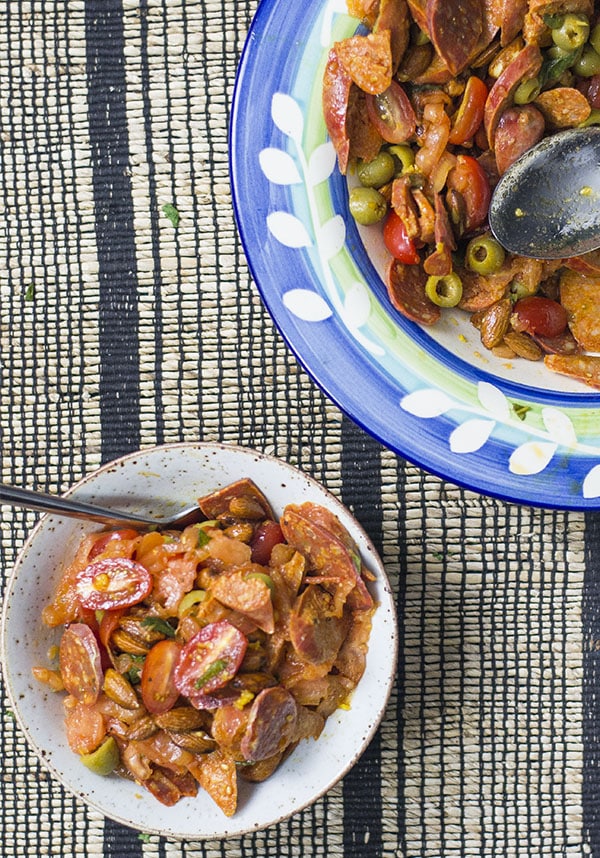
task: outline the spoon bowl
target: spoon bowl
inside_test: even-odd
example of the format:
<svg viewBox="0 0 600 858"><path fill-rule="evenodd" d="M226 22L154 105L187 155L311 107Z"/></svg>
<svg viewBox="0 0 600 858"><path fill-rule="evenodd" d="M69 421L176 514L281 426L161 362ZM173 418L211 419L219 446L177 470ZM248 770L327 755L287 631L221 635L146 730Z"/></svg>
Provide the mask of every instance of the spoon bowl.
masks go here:
<svg viewBox="0 0 600 858"><path fill-rule="evenodd" d="M567 258L580 255L600 247L600 127L592 127L571 129L545 138L519 158L502 176L492 196L489 216L491 232L507 250L522 256L543 259Z"/></svg>

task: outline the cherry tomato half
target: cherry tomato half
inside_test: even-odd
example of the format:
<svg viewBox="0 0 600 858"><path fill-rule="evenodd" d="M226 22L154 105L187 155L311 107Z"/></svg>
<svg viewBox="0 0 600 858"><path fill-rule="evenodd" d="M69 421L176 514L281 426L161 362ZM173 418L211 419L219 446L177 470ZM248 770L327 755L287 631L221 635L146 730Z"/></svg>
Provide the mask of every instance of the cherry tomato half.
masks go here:
<svg viewBox="0 0 600 858"><path fill-rule="evenodd" d="M89 552L88 559L91 561L105 550L109 543L119 540L127 541L132 540L138 537L139 533L132 529L124 529L122 530L112 531L100 534L92 546Z"/></svg>
<svg viewBox="0 0 600 858"><path fill-rule="evenodd" d="M184 645L174 673L174 682L179 691L191 699L207 695L223 686L234 677L244 657L247 647L247 639L243 633L225 619L205 626Z"/></svg>
<svg viewBox="0 0 600 858"><path fill-rule="evenodd" d="M466 211L466 220L465 227L467 233L483 225L487 220L491 195L491 190L489 180L482 166L473 156L459 154L455 166L450 170L447 180L447 185L450 190L454 190L460 193L465 203Z"/></svg>
<svg viewBox="0 0 600 858"><path fill-rule="evenodd" d="M140 602L151 592L153 584L152 576L144 566L127 558L105 558L89 565L79 572L76 577L76 588L81 605L92 610L108 610L132 606Z"/></svg>
<svg viewBox="0 0 600 858"><path fill-rule="evenodd" d="M386 218L383 229L383 237L385 245L394 258L399 260L405 264L414 265L419 264L420 258L414 242L409 236L404 223L394 210L390 210Z"/></svg>
<svg viewBox="0 0 600 858"><path fill-rule="evenodd" d="M513 308L513 313L516 318L516 325L520 331L550 338L558 336L565 331L568 322L566 310L558 302L542 296L528 296L517 301Z"/></svg>
<svg viewBox="0 0 600 858"><path fill-rule="evenodd" d="M475 135L483 120L485 103L488 95L488 89L485 83L475 75L468 78L461 103L453 118L451 130L449 136L449 143L459 145L464 143Z"/></svg>
<svg viewBox="0 0 600 858"><path fill-rule="evenodd" d="M97 639L93 631L86 625L82 623L73 623L64 630L59 647L59 662L60 672L65 689L81 703L89 706L97 702L102 686L103 678L100 651Z"/></svg>
<svg viewBox="0 0 600 858"><path fill-rule="evenodd" d="M172 708L180 695L174 681L174 672L182 651L181 645L171 638L160 641L153 646L145 659L141 674L140 686L143 702L148 711L154 714L159 714L167 711Z"/></svg>
<svg viewBox="0 0 600 858"><path fill-rule="evenodd" d="M391 84L384 92L377 95L366 94L366 101L367 111L372 124L386 142L395 144L408 141L414 134L416 129L416 116L411 103L402 86L393 80Z"/></svg>

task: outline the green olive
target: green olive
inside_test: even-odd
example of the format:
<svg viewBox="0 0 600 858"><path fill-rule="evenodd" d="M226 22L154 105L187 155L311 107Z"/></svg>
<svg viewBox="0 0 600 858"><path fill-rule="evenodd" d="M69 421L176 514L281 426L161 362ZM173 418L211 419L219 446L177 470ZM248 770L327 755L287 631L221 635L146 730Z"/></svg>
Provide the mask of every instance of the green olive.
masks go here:
<svg viewBox="0 0 600 858"><path fill-rule="evenodd" d="M593 125L600 125L600 109L592 109L589 115L586 120L580 123L578 127L587 127Z"/></svg>
<svg viewBox="0 0 600 858"><path fill-rule="evenodd" d="M119 763L120 758L118 746L114 738L110 736L94 751L87 754L81 755L80 759L86 767L96 774L105 776L111 773L116 768Z"/></svg>
<svg viewBox="0 0 600 858"><path fill-rule="evenodd" d="M499 242L490 235L486 234L475 238L470 241L466 250L466 263L469 268L476 273L484 275L491 274L499 270L503 265L505 258L505 252Z"/></svg>
<svg viewBox="0 0 600 858"><path fill-rule="evenodd" d="M561 25L552 30L552 38L555 45L564 50L571 51L583 46L587 42L590 31L589 19L583 14L568 13L564 16Z"/></svg>
<svg viewBox="0 0 600 858"><path fill-rule="evenodd" d="M181 599L177 607L178 616L182 617L196 605L202 602L206 599L206 591L199 589L194 589L185 594Z"/></svg>
<svg viewBox="0 0 600 858"><path fill-rule="evenodd" d="M372 225L379 222L385 215L387 211L387 202L384 196L375 189L361 186L356 186L350 191L349 198L349 206L350 212L355 221L361 225Z"/></svg>
<svg viewBox="0 0 600 858"><path fill-rule="evenodd" d="M432 275L428 277L425 288L426 294L432 302L438 306L448 308L455 307L461 300L463 291L461 278L454 272L444 276L438 276Z"/></svg>
<svg viewBox="0 0 600 858"><path fill-rule="evenodd" d="M364 187L375 188L379 188L386 184L394 177L395 171L395 162L393 156L386 151L381 151L374 159L368 162L363 161L359 162L357 173L359 181Z"/></svg>
<svg viewBox="0 0 600 858"><path fill-rule="evenodd" d="M413 168L415 163L415 155L409 144L396 144L389 147L387 151L399 162L399 169L395 172L399 175L404 173Z"/></svg>
<svg viewBox="0 0 600 858"><path fill-rule="evenodd" d="M588 42L596 52L600 53L600 24L596 24L592 29L589 37Z"/></svg>
<svg viewBox="0 0 600 858"><path fill-rule="evenodd" d="M576 75L583 77L592 77L600 72L600 55L591 45L586 45L581 55L571 68Z"/></svg>
<svg viewBox="0 0 600 858"><path fill-rule="evenodd" d="M520 105L524 105L533 101L539 94L541 89L539 78L535 77L523 81L520 83L514 93L513 99L515 104Z"/></svg>

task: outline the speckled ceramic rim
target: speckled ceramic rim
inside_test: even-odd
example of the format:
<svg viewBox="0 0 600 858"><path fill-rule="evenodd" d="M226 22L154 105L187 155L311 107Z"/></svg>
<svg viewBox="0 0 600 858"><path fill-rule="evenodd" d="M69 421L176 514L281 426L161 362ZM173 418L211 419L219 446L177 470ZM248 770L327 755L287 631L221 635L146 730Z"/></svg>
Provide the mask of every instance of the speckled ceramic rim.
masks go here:
<svg viewBox="0 0 600 858"><path fill-rule="evenodd" d="M366 533L337 499L317 481L287 463L256 451L227 444L182 443L144 449L105 465L73 486L66 494L139 513L149 510L144 498L153 497L150 512L154 515L169 515L187 501L173 490L174 477L182 483L186 473L204 466L212 471L206 480L191 478L200 494L248 475L261 487L279 514L282 503L309 500L329 506L351 531L366 562L376 574L375 593L379 606L375 613L365 674L347 712L339 710L329 720L319 741L303 743L272 778L259 785L242 785L238 813L228 820L201 790L196 799L184 799L173 808L164 808L148 793L126 780L93 776L81 765L65 743L60 696L48 692L31 677L31 665L47 663L46 651L58 638L58 633L44 629L38 614L56 582L48 567L59 568L61 556L69 555L84 533L101 526L45 514L25 542L8 583L2 615L0 649L7 690L17 721L40 760L70 792L105 815L138 830L176 838L203 839L238 835L273 825L313 803L338 782L366 749L383 717L395 677L398 643L394 597L380 559ZM157 480L155 493L149 496L146 487ZM118 485L121 474L127 478L125 492ZM134 489L141 480L142 492Z"/></svg>
<svg viewBox="0 0 600 858"><path fill-rule="evenodd" d="M327 180L315 153L326 153L327 137L321 109L321 79L329 44L354 31L357 22L341 12L345 4L336 0L310 0L291 7L282 0L262 0L249 33L236 81L230 135L231 174L235 212L247 259L261 296L288 345L323 391L358 424L396 453L456 484L503 499L550 507L585 509L600 508L600 394L579 384L578 392L562 390L559 376L556 391L519 383L530 371L524 366L510 381L467 362L413 324L391 312L385 290L347 212L347 183L332 166Z"/></svg>

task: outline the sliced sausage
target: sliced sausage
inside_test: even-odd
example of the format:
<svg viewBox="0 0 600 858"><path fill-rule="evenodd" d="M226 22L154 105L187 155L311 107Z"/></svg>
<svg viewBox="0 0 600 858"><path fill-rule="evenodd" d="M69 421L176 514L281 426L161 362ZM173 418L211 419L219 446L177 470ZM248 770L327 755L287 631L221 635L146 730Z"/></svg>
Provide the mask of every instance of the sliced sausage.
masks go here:
<svg viewBox="0 0 600 858"><path fill-rule="evenodd" d="M388 270L387 285L388 296L393 306L403 315L412 321L425 325L435 325L441 317L441 309L432 302L426 294L425 287L428 275L417 266L403 264L397 260L392 260Z"/></svg>
<svg viewBox="0 0 600 858"><path fill-rule="evenodd" d="M526 45L509 64L495 82L490 90L486 103L484 113L484 126L490 147L493 148L496 129L501 115L506 108L510 106L513 93L522 81L527 80L538 74L542 64L542 53L536 45Z"/></svg>
<svg viewBox="0 0 600 858"><path fill-rule="evenodd" d="M323 89L322 98L324 118L327 130L337 154L339 170L343 174L347 172L350 150L350 141L347 129L347 119L351 89L353 85L352 79L341 64L335 46L329 52L323 78Z"/></svg>
<svg viewBox="0 0 600 858"><path fill-rule="evenodd" d="M523 154L542 139L545 129L545 121L541 112L531 104L508 108L500 116L496 130L494 149L498 171L500 176Z"/></svg>
<svg viewBox="0 0 600 858"><path fill-rule="evenodd" d="M363 35L355 35L336 43L335 47L339 61L346 72L360 89L367 93L375 95L383 92L390 86L392 79L392 65L391 38L390 29Z"/></svg>
<svg viewBox="0 0 600 858"><path fill-rule="evenodd" d="M476 48L483 29L483 14L481 0L428 0L426 8L427 23L429 35L438 54L454 76L466 67Z"/></svg>
<svg viewBox="0 0 600 858"><path fill-rule="evenodd" d="M335 616L336 611L333 596L318 584L309 584L295 602L289 620L289 629L290 639L295 650L302 660L311 664L323 664L334 660L344 639L347 629L347 622L343 615Z"/></svg>
<svg viewBox="0 0 600 858"><path fill-rule="evenodd" d="M600 352L600 277L587 277L572 271L565 271L561 277L560 284L560 295L561 303L567 313L569 326L575 338L585 351Z"/></svg>
<svg viewBox="0 0 600 858"><path fill-rule="evenodd" d="M73 623L67 627L63 633L59 648L59 664L61 677L66 691L82 703L89 706L96 702L102 688L103 678L100 651L97 639L90 627L83 623Z"/></svg>
<svg viewBox="0 0 600 858"><path fill-rule="evenodd" d="M240 742L240 748L245 761L256 762L269 758L282 751L288 746L296 731L297 706L292 694L281 686L275 686L264 690L255 698L252 704L246 730Z"/></svg>
<svg viewBox="0 0 600 858"><path fill-rule="evenodd" d="M381 0L377 17L373 27L373 32L377 33L386 30L390 31L390 43L392 62L392 72L396 71L408 47L410 38L410 25L411 21L408 8L407 0Z"/></svg>
<svg viewBox="0 0 600 858"><path fill-rule="evenodd" d="M546 366L550 369L561 374L569 376L581 381L595 388L600 389L600 357L588 355L572 355L550 354L545 357L544 361Z"/></svg>
<svg viewBox="0 0 600 858"><path fill-rule="evenodd" d="M578 90L572 87L557 87L538 94L534 102L541 112L548 124L554 128L568 128L577 126L586 120L590 115L591 107L585 96Z"/></svg>

